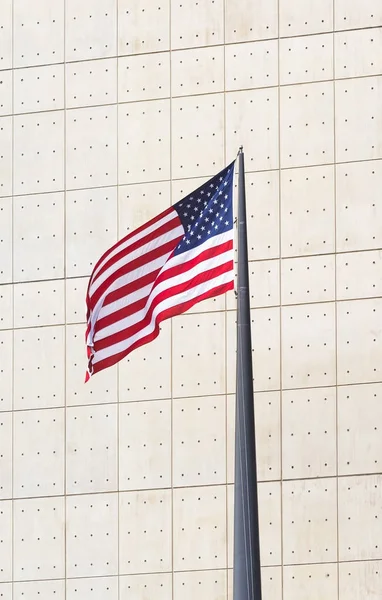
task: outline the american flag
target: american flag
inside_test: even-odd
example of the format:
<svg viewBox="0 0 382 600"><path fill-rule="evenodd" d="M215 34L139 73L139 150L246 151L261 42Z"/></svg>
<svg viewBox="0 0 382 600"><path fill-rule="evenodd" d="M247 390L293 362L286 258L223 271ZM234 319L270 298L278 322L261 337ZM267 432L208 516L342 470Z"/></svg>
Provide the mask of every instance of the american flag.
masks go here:
<svg viewBox="0 0 382 600"><path fill-rule="evenodd" d="M89 282L86 299L87 307L87 319L86 342L88 353L88 368L86 380L92 375L115 364L137 348L155 339L159 335L161 321L184 312L200 301L222 294L233 288L233 210L232 206L234 162L195 191L119 241L102 256L95 266Z"/></svg>

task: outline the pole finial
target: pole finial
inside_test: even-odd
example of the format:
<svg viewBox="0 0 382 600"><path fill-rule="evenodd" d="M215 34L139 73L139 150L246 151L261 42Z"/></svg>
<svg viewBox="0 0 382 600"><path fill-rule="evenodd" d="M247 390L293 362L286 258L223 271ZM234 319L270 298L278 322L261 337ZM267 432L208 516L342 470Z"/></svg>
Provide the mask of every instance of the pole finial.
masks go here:
<svg viewBox="0 0 382 600"><path fill-rule="evenodd" d="M238 154L244 153L243 152L243 148L242 144L239 148Z"/></svg>

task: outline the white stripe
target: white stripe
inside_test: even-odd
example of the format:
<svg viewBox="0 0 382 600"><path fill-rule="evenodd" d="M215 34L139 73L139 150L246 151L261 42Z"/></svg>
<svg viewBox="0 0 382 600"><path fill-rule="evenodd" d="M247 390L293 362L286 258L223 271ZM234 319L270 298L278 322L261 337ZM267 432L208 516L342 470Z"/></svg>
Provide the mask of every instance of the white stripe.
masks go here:
<svg viewBox="0 0 382 600"><path fill-rule="evenodd" d="M205 251L218 246L227 242L228 241L233 240L233 229L215 236L206 240L206 241L192 249L183 252L172 257L170 262L169 260L163 268L162 272L177 265L182 264L196 257L201 253Z"/></svg>
<svg viewBox="0 0 382 600"><path fill-rule="evenodd" d="M108 294L136 280L137 281L144 276L157 269L161 269L171 254L173 250L146 264L116 279L112 282L101 296L91 311L90 318L90 328L87 340L88 345L92 345L93 341L94 327L97 320L104 301ZM184 231L183 226L179 226L146 245L147 246L153 245L150 249L153 249L155 242L158 247L180 236ZM130 254L122 260L126 263L134 258L145 250L145 245ZM101 281L108 271L105 271L96 281L94 285ZM89 289L89 295L96 290ZM115 265L112 269L108 270L114 270Z"/></svg>
<svg viewBox="0 0 382 600"><path fill-rule="evenodd" d="M139 280L140 278L161 267L163 272L171 267L181 264L196 257L202 252L233 239L233 229L227 232L214 236L199 246L188 251L178 254L171 259L171 264L167 262L171 253L169 253L115 280L112 285L105 292L101 297L91 312L90 321L91 326L87 340L88 345L93 345L93 336L95 323L100 316L100 312L102 308L105 297L112 291L119 289L135 280Z"/></svg>
<svg viewBox="0 0 382 600"><path fill-rule="evenodd" d="M155 283L155 279L153 282L115 301L110 303L103 306L99 312L98 317L98 321L103 318L110 315L143 298L148 297Z"/></svg>
<svg viewBox="0 0 382 600"><path fill-rule="evenodd" d="M121 352L127 351L134 343L150 334L154 331L157 317L165 310L196 298L202 295L207 291L232 281L234 272L230 271L217 277L174 296L169 297L156 306L153 312L150 323L145 327L129 338L99 351L94 354L93 365L105 359Z"/></svg>
<svg viewBox="0 0 382 600"><path fill-rule="evenodd" d="M119 289L133 281L137 281L146 275L162 267L168 259L172 252L168 252L168 253L130 272L129 273L118 278L111 284L100 298L92 310L90 316L90 328L87 340L87 345L92 345L93 341L93 337L94 327L97 320L104 301L108 294Z"/></svg>
<svg viewBox="0 0 382 600"><path fill-rule="evenodd" d="M175 218L179 218L178 214L174 209L166 215L155 223L148 226L138 233L136 234L132 233L130 237L116 246L113 251L108 254L96 268L91 275L93 280L97 274L108 261L114 256L128 247L154 231L163 225Z"/></svg>
<svg viewBox="0 0 382 600"><path fill-rule="evenodd" d="M192 268L175 276L168 278L157 285L149 296L148 301L144 308L99 330L94 337L94 341L104 339L128 328L143 320L147 314L153 302L158 295L167 290L178 285L191 280L198 275L212 268L220 266L232 260L232 252L228 251L199 263ZM112 304L119 305L118 309L127 306L123 299ZM172 258L166 263L172 265L173 260Z"/></svg>
<svg viewBox="0 0 382 600"><path fill-rule="evenodd" d="M90 299L94 292L107 280L107 278L124 266L135 259L161 246L178 237L184 233L184 229L182 225L178 225L178 226L164 234L150 241L126 255L114 263L101 274L96 280L91 283L89 290Z"/></svg>

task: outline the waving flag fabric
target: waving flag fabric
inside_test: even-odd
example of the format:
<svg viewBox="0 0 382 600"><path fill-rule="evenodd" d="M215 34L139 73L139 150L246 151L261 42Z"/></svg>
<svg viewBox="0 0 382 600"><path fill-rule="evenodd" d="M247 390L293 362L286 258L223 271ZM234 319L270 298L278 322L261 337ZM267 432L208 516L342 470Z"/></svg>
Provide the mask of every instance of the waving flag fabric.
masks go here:
<svg viewBox="0 0 382 600"><path fill-rule="evenodd" d="M195 191L125 237L106 252L97 263L90 278L87 294L87 320L86 341L88 352L88 368L87 377L115 364L137 348L155 339L159 335L161 321L184 312L200 301L222 294L233 288L233 211L232 207L234 162Z"/></svg>

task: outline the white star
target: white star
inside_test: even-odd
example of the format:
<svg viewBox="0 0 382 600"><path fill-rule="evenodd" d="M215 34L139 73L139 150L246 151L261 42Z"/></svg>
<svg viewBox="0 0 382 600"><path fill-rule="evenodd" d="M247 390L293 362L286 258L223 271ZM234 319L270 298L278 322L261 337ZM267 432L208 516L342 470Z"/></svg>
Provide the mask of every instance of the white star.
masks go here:
<svg viewBox="0 0 382 600"><path fill-rule="evenodd" d="M220 204L220 208L224 208L224 204Z"/></svg>
<svg viewBox="0 0 382 600"><path fill-rule="evenodd" d="M200 203L201 201L200 197L199 199L198 197L197 202Z"/></svg>
<svg viewBox="0 0 382 600"><path fill-rule="evenodd" d="M186 217L188 216L188 213L183 213L183 216Z"/></svg>
<svg viewBox="0 0 382 600"><path fill-rule="evenodd" d="M226 181L224 181L224 186L228 185L228 182Z"/></svg>
<svg viewBox="0 0 382 600"><path fill-rule="evenodd" d="M226 201L228 199L228 195L225 195L224 198Z"/></svg>
<svg viewBox="0 0 382 600"><path fill-rule="evenodd" d="M214 229L215 227L215 230L218 229L218 225L215 225Z"/></svg>
<svg viewBox="0 0 382 600"><path fill-rule="evenodd" d="M197 239L199 239L200 241L201 237L200 234L199 236L198 234Z"/></svg>
<svg viewBox="0 0 382 600"><path fill-rule="evenodd" d="M194 211L198 212L197 211L199 210L197 206L195 208L194 206Z"/></svg>
<svg viewBox="0 0 382 600"><path fill-rule="evenodd" d="M193 236L194 234L194 232L192 231L190 231L190 235Z"/></svg>
<svg viewBox="0 0 382 600"><path fill-rule="evenodd" d="M227 221L225 221L225 226L228 226L229 224L229 222Z"/></svg>
<svg viewBox="0 0 382 600"><path fill-rule="evenodd" d="M207 233L208 233L209 236L211 233L210 229Z"/></svg>
<svg viewBox="0 0 382 600"><path fill-rule="evenodd" d="M195 217L193 215L190 217L192 221L193 219L194 221Z"/></svg>
<svg viewBox="0 0 382 600"><path fill-rule="evenodd" d="M209 222L209 218L207 216L205 219L205 222Z"/></svg>
<svg viewBox="0 0 382 600"><path fill-rule="evenodd" d="M186 206L187 208L188 209L192 206L189 204Z"/></svg>
<svg viewBox="0 0 382 600"><path fill-rule="evenodd" d="M212 202L215 204L219 203L218 202L216 199Z"/></svg>
<svg viewBox="0 0 382 600"><path fill-rule="evenodd" d="M191 243L190 240L187 239L186 242L186 244L190 244Z"/></svg>
<svg viewBox="0 0 382 600"><path fill-rule="evenodd" d="M210 191L209 193L208 191L207 196L210 197L211 195Z"/></svg>
<svg viewBox="0 0 382 600"><path fill-rule="evenodd" d="M222 195L224 193L221 191L219 191L219 195Z"/></svg>
<svg viewBox="0 0 382 600"><path fill-rule="evenodd" d="M222 215L219 220L222 221L223 219Z"/></svg>
<svg viewBox="0 0 382 600"><path fill-rule="evenodd" d="M220 176L219 181L222 181L223 179L223 177L221 177Z"/></svg>
<svg viewBox="0 0 382 600"><path fill-rule="evenodd" d="M205 228L203 225L201 228L201 231L204 231L205 229Z"/></svg>
<svg viewBox="0 0 382 600"><path fill-rule="evenodd" d="M213 213L213 209L209 209L209 213L212 214Z"/></svg>
<svg viewBox="0 0 382 600"><path fill-rule="evenodd" d="M214 186L211 182L210 187L211 188L215 187Z"/></svg>

